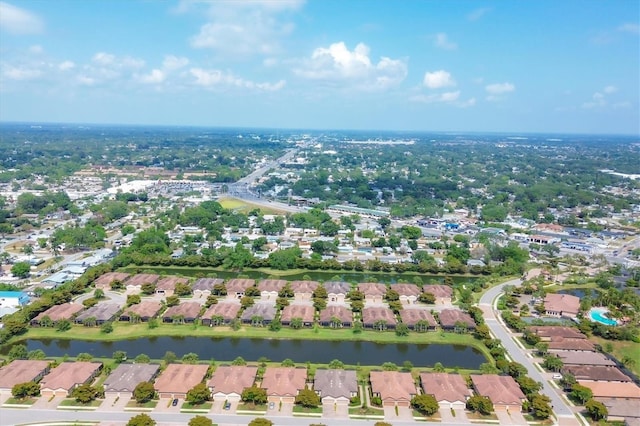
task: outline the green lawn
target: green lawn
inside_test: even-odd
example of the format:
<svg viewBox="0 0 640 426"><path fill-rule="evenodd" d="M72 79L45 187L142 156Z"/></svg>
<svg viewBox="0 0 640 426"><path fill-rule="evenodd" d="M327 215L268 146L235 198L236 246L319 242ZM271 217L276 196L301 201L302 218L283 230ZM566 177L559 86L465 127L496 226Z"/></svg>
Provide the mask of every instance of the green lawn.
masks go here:
<svg viewBox="0 0 640 426"><path fill-rule="evenodd" d="M247 411L251 411L266 412L267 408L267 405L265 404L243 403L239 403L237 409L238 410Z"/></svg>
<svg viewBox="0 0 640 426"><path fill-rule="evenodd" d="M609 340L595 336L590 337L604 349L609 343L613 348L612 355L621 362L623 358L628 357L635 360L635 364L627 366L635 375L640 375L640 343L629 341L621 341Z"/></svg>
<svg viewBox="0 0 640 426"><path fill-rule="evenodd" d="M35 403L36 402L36 398L22 398L18 399L13 397L11 397L6 400L4 404L18 405L22 405L29 406Z"/></svg>
<svg viewBox="0 0 640 426"><path fill-rule="evenodd" d="M196 409L198 410L203 409L210 410L213 404L212 402L205 402L201 404L193 404L186 402L182 405L181 409L187 409L185 410L192 409Z"/></svg>
<svg viewBox="0 0 640 426"><path fill-rule="evenodd" d="M360 416L377 415L384 415L384 412L382 408L378 408L368 407L365 408L361 407L356 407L354 408L349 408L349 414L354 415Z"/></svg>
<svg viewBox="0 0 640 426"><path fill-rule="evenodd" d="M79 402L72 398L68 399L64 399L59 405L60 406L68 406L89 407L97 407L101 405L103 401L101 400L95 400L91 401L88 403L83 403Z"/></svg>
<svg viewBox="0 0 640 426"><path fill-rule="evenodd" d="M138 403L134 400L132 400L127 403L126 407L131 408L155 408L158 402L158 400L151 400L144 403Z"/></svg>
<svg viewBox="0 0 640 426"><path fill-rule="evenodd" d="M322 407L304 407L300 405L294 405L293 409L293 413L309 413L320 414L323 412Z"/></svg>

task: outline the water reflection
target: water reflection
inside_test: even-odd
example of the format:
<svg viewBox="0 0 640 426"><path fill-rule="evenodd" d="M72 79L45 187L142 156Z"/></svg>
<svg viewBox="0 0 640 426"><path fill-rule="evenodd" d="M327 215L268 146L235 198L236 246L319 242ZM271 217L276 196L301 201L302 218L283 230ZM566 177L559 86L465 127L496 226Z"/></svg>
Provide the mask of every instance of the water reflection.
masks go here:
<svg viewBox="0 0 640 426"><path fill-rule="evenodd" d="M48 356L76 356L80 353L87 352L95 356L110 358L115 351L125 351L130 358L143 353L154 359L161 359L167 351L173 351L179 358L190 352L198 354L200 359L232 360L239 356L249 361L255 361L264 357L276 362L289 358L296 362L328 363L334 359L338 359L346 364L381 365L386 362L393 362L399 365L408 360L416 366L431 366L438 361L447 367L455 367L476 369L486 360L480 352L473 348L461 345L411 344L386 344L357 341L322 341L234 338L184 337L155 337L111 342L91 342L74 340L32 339L25 342L28 350L42 349ZM1 353L7 354L11 347L4 347Z"/></svg>

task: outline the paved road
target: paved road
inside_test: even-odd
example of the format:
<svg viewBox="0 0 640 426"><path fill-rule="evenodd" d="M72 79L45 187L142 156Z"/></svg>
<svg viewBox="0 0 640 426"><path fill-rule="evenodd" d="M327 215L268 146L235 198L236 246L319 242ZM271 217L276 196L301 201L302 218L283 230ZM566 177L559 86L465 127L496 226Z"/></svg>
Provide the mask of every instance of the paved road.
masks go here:
<svg viewBox="0 0 640 426"><path fill-rule="evenodd" d="M543 384L541 392L549 397L555 413L558 418L559 425L579 425L580 423L576 417L572 409L562 397L558 390L549 383L549 382L535 366L532 359L527 355L523 349L514 342L513 336L506 326L497 317L497 315L493 308L493 302L502 292L505 285L519 286L523 283L519 278L499 285L488 290L482 297L479 304L480 308L483 310L486 323L495 337L501 340L506 351L513 361L517 362L525 366L528 372L529 377Z"/></svg>
<svg viewBox="0 0 640 426"><path fill-rule="evenodd" d="M28 424L32 424L39 421L48 423L59 422L99 421L103 424L114 425L124 425L132 417L139 413L133 412L92 412L57 410L35 410L31 407L29 410L19 409L2 409L0 413L0 425L5 426ZM255 417L266 417L271 419L276 426L304 426L316 423L321 423L327 426L356 426L371 425L378 420L364 420L317 418L303 418L299 417L232 415L215 414L207 416L221 426L245 426ZM170 425L185 425L195 414L164 413L148 413L157 421L159 426ZM419 424L415 420L405 421L394 419L393 425L412 424ZM466 423L457 423L441 422L438 426L458 426Z"/></svg>

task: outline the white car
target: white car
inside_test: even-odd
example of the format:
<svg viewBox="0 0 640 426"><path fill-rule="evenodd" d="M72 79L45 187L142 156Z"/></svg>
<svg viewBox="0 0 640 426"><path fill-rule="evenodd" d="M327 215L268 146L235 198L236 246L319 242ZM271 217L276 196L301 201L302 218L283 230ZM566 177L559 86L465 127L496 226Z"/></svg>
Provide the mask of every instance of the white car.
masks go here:
<svg viewBox="0 0 640 426"><path fill-rule="evenodd" d="M562 379L563 376L560 374L553 374L552 378L555 379Z"/></svg>

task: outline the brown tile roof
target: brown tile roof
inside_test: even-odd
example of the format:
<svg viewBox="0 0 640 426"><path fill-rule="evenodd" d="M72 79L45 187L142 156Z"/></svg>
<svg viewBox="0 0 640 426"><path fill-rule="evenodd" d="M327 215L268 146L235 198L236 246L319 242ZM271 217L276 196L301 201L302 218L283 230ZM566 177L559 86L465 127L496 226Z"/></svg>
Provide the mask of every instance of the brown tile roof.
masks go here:
<svg viewBox="0 0 640 426"><path fill-rule="evenodd" d="M258 284L258 289L262 292L278 292L287 285L287 281L283 280L275 279L263 279Z"/></svg>
<svg viewBox="0 0 640 426"><path fill-rule="evenodd" d="M212 389L212 393L216 393L229 394L234 393L240 395L244 389L253 385L256 377L258 368L255 366L219 366L215 371L211 379L207 382L207 386Z"/></svg>
<svg viewBox="0 0 640 426"><path fill-rule="evenodd" d="M413 308L411 309L403 309L400 311L400 315L402 322L408 325L413 326L420 321L424 320L428 322L431 327L435 327L437 324L432 314L428 311L424 309L417 309Z"/></svg>
<svg viewBox="0 0 640 426"><path fill-rule="evenodd" d="M230 321L238 316L238 311L240 311L240 303L232 303L222 302L211 306L202 314L202 318L210 319L216 316L220 316L226 321Z"/></svg>
<svg viewBox="0 0 640 426"><path fill-rule="evenodd" d="M225 287L228 293L243 293L249 288L255 285L255 279L244 279L236 278L230 280L226 283Z"/></svg>
<svg viewBox="0 0 640 426"><path fill-rule="evenodd" d="M320 312L319 319L322 323L330 322L333 317L337 317L343 323L353 323L353 315L351 311L347 308L343 306L328 306Z"/></svg>
<svg viewBox="0 0 640 426"><path fill-rule="evenodd" d="M294 293L298 294L313 293L320 284L316 281L291 281L291 288Z"/></svg>
<svg viewBox="0 0 640 426"><path fill-rule="evenodd" d="M96 362L77 362L63 362L53 369L42 380L40 384L42 389L49 389L53 390L60 389L70 391L77 385L83 384L95 375L102 367L102 363Z"/></svg>
<svg viewBox="0 0 640 426"><path fill-rule="evenodd" d="M547 341L549 350L567 350L584 351L588 351L595 352L595 348L594 344L590 341L586 339L576 339L556 338L552 338L552 340L548 342Z"/></svg>
<svg viewBox="0 0 640 426"><path fill-rule="evenodd" d="M125 284L128 286L141 286L147 283L155 284L159 280L160 276L156 274L137 274L133 276L126 280Z"/></svg>
<svg viewBox="0 0 640 426"><path fill-rule="evenodd" d="M557 337L577 339L585 339L588 337L576 329L572 327L558 326L532 326L528 328L535 334L543 338L550 338Z"/></svg>
<svg viewBox="0 0 640 426"><path fill-rule="evenodd" d="M625 422L625 426L631 426L628 420L635 418L636 420L640 418L640 411L638 408L638 401L633 399L613 398L597 398L598 401L604 404L607 408L609 418L614 417L621 417L629 419Z"/></svg>
<svg viewBox="0 0 640 426"><path fill-rule="evenodd" d="M446 328L454 328L457 322L461 322L468 326L467 327L471 328L475 328L475 322L470 315L460 310L456 309L444 309L439 314L439 320L442 326Z"/></svg>
<svg viewBox="0 0 640 426"><path fill-rule="evenodd" d="M577 314L579 310L580 304L580 299L577 297L572 295L564 294L548 293L544 300L544 306L546 311L558 312L572 314Z"/></svg>
<svg viewBox="0 0 640 426"><path fill-rule="evenodd" d="M619 398L640 399L640 387L632 382L615 382L593 381L578 381L579 384L589 388L593 393L593 398Z"/></svg>
<svg viewBox="0 0 640 426"><path fill-rule="evenodd" d="M518 385L511 376L502 376L489 374L487 375L470 375L471 379L476 390L481 396L486 396L495 404L516 405L520 406L526 398Z"/></svg>
<svg viewBox="0 0 640 426"><path fill-rule="evenodd" d="M115 272L109 272L104 274L99 277L93 282L96 287L108 287L115 281L119 281L123 283L131 276L127 273Z"/></svg>
<svg viewBox="0 0 640 426"><path fill-rule="evenodd" d="M372 325L379 320L385 320L387 325L396 325L397 321L394 314L392 310L386 307L365 307L362 312L362 320L363 324L368 325Z"/></svg>
<svg viewBox="0 0 640 426"><path fill-rule="evenodd" d="M110 302L101 302L94 306L89 308L83 312L78 315L75 319L77 322L81 322L89 318L94 317L98 321L108 321L112 319L115 315L121 308L119 304L114 303Z"/></svg>
<svg viewBox="0 0 640 426"><path fill-rule="evenodd" d="M132 364L124 363L118 365L107 378L104 383L104 390L107 392L132 392L139 383L151 381L157 374L160 366L157 364Z"/></svg>
<svg viewBox="0 0 640 426"><path fill-rule="evenodd" d="M560 358L565 365L592 365L615 366L615 362L609 359L601 353L596 352L574 351L558 351L553 353Z"/></svg>
<svg viewBox="0 0 640 426"><path fill-rule="evenodd" d="M328 294L334 294L336 295L341 294L345 295L349 293L351 289L351 285L349 283L340 281L331 281L326 283L325 281L324 286Z"/></svg>
<svg viewBox="0 0 640 426"><path fill-rule="evenodd" d="M429 293L433 295L438 298L451 298L453 294L453 290L451 287L444 285L424 285L422 290L426 293Z"/></svg>
<svg viewBox="0 0 640 426"><path fill-rule="evenodd" d="M301 318L303 322L308 323L313 322L315 313L315 310L313 306L305 305L288 305L282 310L281 317L281 322L290 322L294 318Z"/></svg>
<svg viewBox="0 0 640 426"><path fill-rule="evenodd" d="M358 290L367 296L383 296L386 294L387 288L384 284L376 283L359 283L358 286Z"/></svg>
<svg viewBox="0 0 640 426"><path fill-rule="evenodd" d="M419 296L421 293L421 286L413 284L391 284L389 289L395 290L399 295L404 296Z"/></svg>
<svg viewBox="0 0 640 426"><path fill-rule="evenodd" d="M458 374L436 373L420 373L422 388L425 394L429 394L434 396L438 402L463 402L473 395L472 391L468 388L465 380Z"/></svg>
<svg viewBox="0 0 640 426"><path fill-rule="evenodd" d="M328 397L338 398L342 397L346 398L350 398L352 394L358 392L358 384L355 370L329 369L317 369L314 378L314 390L320 393L321 397Z"/></svg>
<svg viewBox="0 0 640 426"><path fill-rule="evenodd" d="M160 279L156 284L156 290L160 290L169 291L174 290L176 285L179 283L187 284L189 281L187 278L174 276L168 276Z"/></svg>
<svg viewBox="0 0 640 426"><path fill-rule="evenodd" d="M168 308L162 316L164 318L170 318L181 315L186 319L193 319L197 318L201 309L201 305L196 302L183 302L178 305Z"/></svg>
<svg viewBox="0 0 640 426"><path fill-rule="evenodd" d="M383 401L410 401L413 396L417 394L417 390L411 373L406 372L388 371L371 371L370 374L371 389L373 393L379 394Z"/></svg>
<svg viewBox="0 0 640 426"><path fill-rule="evenodd" d="M218 278L201 278L196 280L192 287L193 291L199 290L200 291L208 291L206 290L212 291L215 285L222 284L225 280Z"/></svg>
<svg viewBox="0 0 640 426"><path fill-rule="evenodd" d="M632 380L616 367L610 366L577 365L568 365L563 367L562 372L565 373L570 373L578 380L608 381L628 382Z"/></svg>
<svg viewBox="0 0 640 426"><path fill-rule="evenodd" d="M47 372L49 368L49 361L39 360L14 360L9 364L1 368L0 369L0 389L6 389L11 390L14 385L32 381Z"/></svg>
<svg viewBox="0 0 640 426"><path fill-rule="evenodd" d="M156 316L162 307L161 303L157 301L145 300L138 304L135 304L129 307L124 309L124 313L120 316L131 316L131 314L137 314L141 318L152 318Z"/></svg>
<svg viewBox="0 0 640 426"><path fill-rule="evenodd" d="M169 364L165 370L160 375L155 382L154 387L160 393L171 393L186 394L192 388L203 381L207 373L208 365Z"/></svg>
<svg viewBox="0 0 640 426"><path fill-rule="evenodd" d="M260 316L264 320L268 321L272 321L275 317L276 313L276 309L273 305L266 303L258 303L254 305L249 307L242 313L241 318L242 320L247 321L251 320L252 317L256 316Z"/></svg>
<svg viewBox="0 0 640 426"><path fill-rule="evenodd" d="M284 367L267 367L262 382L261 387L267 390L268 395L279 396L295 396L299 391L304 389L306 384L307 372L306 368Z"/></svg>
<svg viewBox="0 0 640 426"><path fill-rule="evenodd" d="M242 306L238 303L221 302L216 304L209 307L201 317L202 318L210 319L215 316L221 316L225 321L229 321L235 319L241 307Z"/></svg>
<svg viewBox="0 0 640 426"><path fill-rule="evenodd" d="M47 315L52 321L56 322L65 319L69 319L84 308L82 304L70 302L59 305L55 305L43 312L42 312L35 317L34 320L39 322Z"/></svg>

